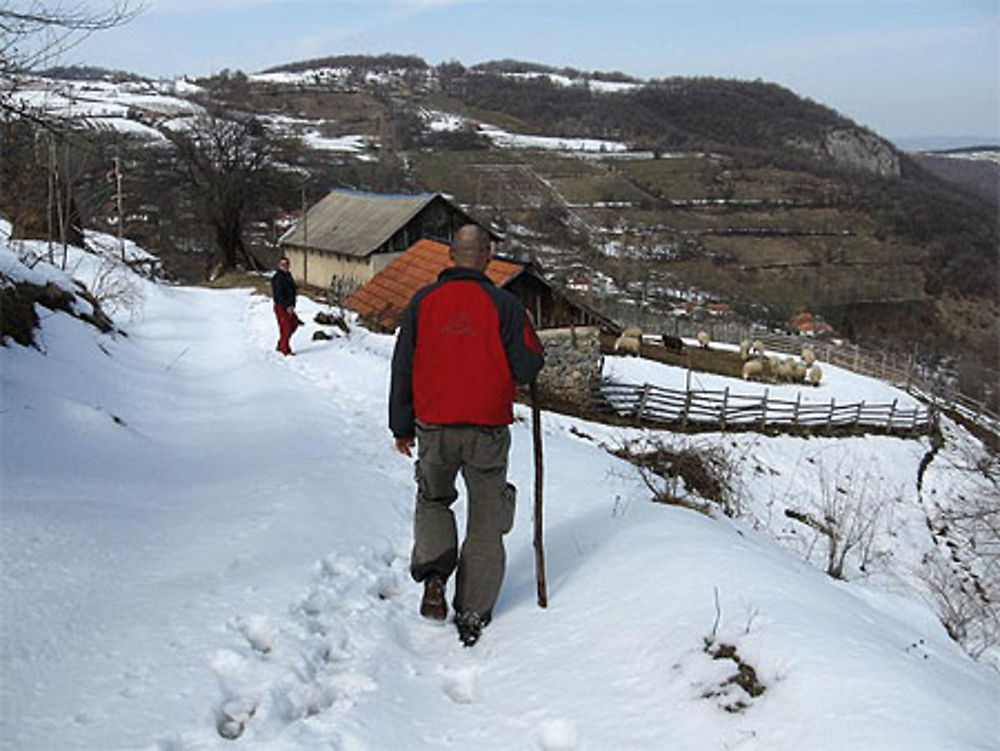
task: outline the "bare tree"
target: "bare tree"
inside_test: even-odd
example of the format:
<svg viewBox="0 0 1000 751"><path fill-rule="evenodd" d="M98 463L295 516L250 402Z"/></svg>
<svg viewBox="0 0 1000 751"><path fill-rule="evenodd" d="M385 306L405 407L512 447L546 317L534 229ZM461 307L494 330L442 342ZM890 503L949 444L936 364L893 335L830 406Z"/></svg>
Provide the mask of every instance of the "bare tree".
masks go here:
<svg viewBox="0 0 1000 751"><path fill-rule="evenodd" d="M251 268L262 268L262 264L247 247L244 241L245 230L255 214L262 210L282 183L282 171L275 155L278 142L256 118L235 112L216 112L203 115L196 119L189 128L169 134L177 152L177 166L181 179L192 192L195 205L212 229L223 267L231 268L244 261Z"/></svg>
<svg viewBox="0 0 1000 751"><path fill-rule="evenodd" d="M30 119L53 126L57 121L27 105L16 96L21 76L49 64L74 47L94 32L109 29L128 22L142 10L142 5L133 0L114 0L101 9L94 9L93 4L77 0L67 2L60 0L0 0L0 114Z"/></svg>
<svg viewBox="0 0 1000 751"><path fill-rule="evenodd" d="M0 74L7 75L28 72L47 64L77 45L93 32L112 28L131 20L143 8L131 0L115 0L102 10L94 10L88 2L62 2L58 0L33 0L14 2L3 0L0 4Z"/></svg>

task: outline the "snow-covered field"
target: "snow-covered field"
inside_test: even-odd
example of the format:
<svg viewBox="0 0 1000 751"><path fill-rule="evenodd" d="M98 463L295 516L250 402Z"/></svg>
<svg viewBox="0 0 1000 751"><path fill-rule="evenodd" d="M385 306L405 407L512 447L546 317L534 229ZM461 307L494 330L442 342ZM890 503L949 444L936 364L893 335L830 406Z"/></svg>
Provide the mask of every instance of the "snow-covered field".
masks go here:
<svg viewBox="0 0 1000 751"><path fill-rule="evenodd" d="M922 497L914 483L927 443L882 437L808 440L747 435L698 437L730 452L747 517L744 522L654 503L635 469L604 449L648 437L545 412L546 537L550 607L536 607L531 534L532 445L528 411L517 408L510 475L521 490L518 519L508 539L508 574L494 620L476 648L462 648L451 626L423 622L416 613L420 591L407 575L413 483L411 462L394 452L385 424L391 338L356 327L330 341L311 341L317 304L301 299L299 315L310 323L294 337L295 358L277 355L271 302L248 291L171 287L134 278L115 315L126 335L104 335L68 315L39 308L38 348L0 348L0 500L0 604L0 747L7 749L284 749L443 749L841 751L1000 750L1000 673L985 660L974 661L949 637L903 567L883 562L838 582L823 574L821 544L779 514L783 505L807 508L838 482L888 503L893 521L879 541L910 566L931 544L920 508L930 492L954 496L962 482L941 451L925 473ZM0 225L0 271L9 278L69 281L42 259L30 273L4 243ZM108 263L74 251L67 268L90 285ZM735 683L738 660L753 671L764 692L753 697ZM831 376L828 390L860 388ZM722 643L734 647L731 657L712 658Z"/></svg>

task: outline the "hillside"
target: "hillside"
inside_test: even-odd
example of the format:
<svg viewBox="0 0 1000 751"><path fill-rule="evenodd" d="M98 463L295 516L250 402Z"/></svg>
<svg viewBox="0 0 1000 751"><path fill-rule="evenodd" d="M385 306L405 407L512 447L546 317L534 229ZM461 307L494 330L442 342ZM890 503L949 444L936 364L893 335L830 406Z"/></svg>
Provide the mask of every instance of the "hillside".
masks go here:
<svg viewBox="0 0 1000 751"><path fill-rule="evenodd" d="M105 333L62 311L40 316L31 347L5 341L0 353L3 514L0 518L0 596L5 606L0 657L0 737L19 751L51 749L472 749L766 749L770 751L884 751L995 750L999 686L993 621L967 621L973 582L994 592L996 572L967 512L996 499L995 470L975 439L945 419L941 444L877 436L823 439L716 434L689 440L663 433L617 429L544 411L546 541L550 607L535 606L531 523L532 449L529 411L519 405L512 431L512 480L521 488L518 517L508 540L508 574L494 620L474 649L462 648L451 627L425 623L416 614L419 591L408 576L413 465L394 451L384 423L391 336L372 334L351 321L351 333L313 342L313 316L326 307L302 298L294 359L277 356L269 300L246 289L216 290L155 283L115 261L115 238L88 232L92 252L69 250L65 271L45 260L46 243L6 242L8 225L0 223L0 276L3 282L98 290L120 333ZM653 503L650 479L612 452L658 444L717 461L738 513L730 517L686 480L670 483L671 503ZM784 513L789 509L818 514L824 507L867 530L845 557L844 579L828 577L824 539ZM608 363L608 376L669 382L686 376L680 370L617 357ZM831 366L823 393L838 400L854 398L860 380ZM883 400L893 389L863 378L866 395Z"/></svg>
<svg viewBox="0 0 1000 751"><path fill-rule="evenodd" d="M221 107L253 113L281 143L278 158L295 171L257 210L247 240L266 259L290 214L338 185L373 190L442 190L507 231L512 251L533 254L556 282L570 282L591 303L625 322L656 330L689 301L724 300L745 318L780 327L804 308L824 317L850 339L920 356L928 365L945 364L976 398L996 398L982 374L1000 365L995 333L999 326L996 207L934 176L913 158L829 108L768 82L693 78L641 81L616 73L586 72L508 60L467 67L455 61L432 67L416 56L332 57L293 63L253 75L229 71L169 93L188 103L189 115ZM144 221L131 222L130 233L187 275L203 274L207 264L182 251L211 249L214 235L198 222L198 203L170 180L169 152L142 147L129 151L127 181ZM152 127L147 137L183 121L148 99L122 107L132 133ZM92 82L68 96L93 124L102 124L107 85ZM107 210L98 200L83 212L97 222Z"/></svg>

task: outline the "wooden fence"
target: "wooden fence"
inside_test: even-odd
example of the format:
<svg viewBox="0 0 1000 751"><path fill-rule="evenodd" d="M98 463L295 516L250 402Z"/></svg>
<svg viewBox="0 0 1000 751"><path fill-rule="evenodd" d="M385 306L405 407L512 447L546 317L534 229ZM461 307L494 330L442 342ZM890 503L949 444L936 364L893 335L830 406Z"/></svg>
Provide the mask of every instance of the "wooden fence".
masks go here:
<svg viewBox="0 0 1000 751"><path fill-rule="evenodd" d="M795 401L773 398L768 389L762 394L751 395L732 393L727 387L724 391L704 390L674 390L648 384L638 385L605 381L595 387L594 395L598 407L636 425L722 430L759 429L813 430L819 432L858 431L910 435L930 432L935 424L934 410L923 407L901 409L895 399L891 404L855 403L838 403L832 398L828 403L803 402L800 393Z"/></svg>
<svg viewBox="0 0 1000 751"><path fill-rule="evenodd" d="M964 419L1000 437L1000 413L990 408L984 400L978 400L961 393L953 384L953 379L943 378L937 373L920 366L913 357L903 357L891 353L868 349L852 344L839 345L798 336L759 331L732 321L705 322L671 321L664 333L693 338L701 330L708 332L713 340L735 343L745 339L760 340L768 351L797 356L806 345L815 352L819 361L828 363L852 372L886 381L938 409L950 410ZM994 378L993 383L1000 384L1000 374L987 373L986 378Z"/></svg>

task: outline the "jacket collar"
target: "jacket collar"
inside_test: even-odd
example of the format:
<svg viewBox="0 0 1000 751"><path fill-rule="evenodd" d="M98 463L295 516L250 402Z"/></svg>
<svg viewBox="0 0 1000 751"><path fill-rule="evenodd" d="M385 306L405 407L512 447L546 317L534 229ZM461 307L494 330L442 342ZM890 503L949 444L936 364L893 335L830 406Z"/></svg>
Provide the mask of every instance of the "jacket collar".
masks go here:
<svg viewBox="0 0 1000 751"><path fill-rule="evenodd" d="M470 280L488 283L492 285L494 283L484 273L476 270L462 267L453 266L443 270L438 277L438 281L442 282L456 280Z"/></svg>

